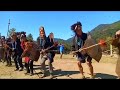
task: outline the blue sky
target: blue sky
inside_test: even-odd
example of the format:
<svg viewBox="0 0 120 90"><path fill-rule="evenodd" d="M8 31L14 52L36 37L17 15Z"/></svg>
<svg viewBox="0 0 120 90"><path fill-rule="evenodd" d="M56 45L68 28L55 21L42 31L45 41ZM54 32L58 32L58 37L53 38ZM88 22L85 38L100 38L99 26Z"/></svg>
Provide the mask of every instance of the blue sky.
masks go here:
<svg viewBox="0 0 120 90"><path fill-rule="evenodd" d="M97 25L102 24L110 24L119 20L120 20L120 11L0 11L0 32L1 34L6 36L7 34L8 28L8 24L9 18L11 21L10 28L16 28L16 31L26 31L28 35L30 32L33 36L34 40L39 36L39 28L40 26L44 26L45 27L46 35L47 35L51 32L53 32L55 38L61 38L66 40L67 39L71 37L72 37L73 33L70 29L70 26L78 21L80 21L82 23L83 27L82 27L84 32L87 32L91 30L97 26Z"/></svg>

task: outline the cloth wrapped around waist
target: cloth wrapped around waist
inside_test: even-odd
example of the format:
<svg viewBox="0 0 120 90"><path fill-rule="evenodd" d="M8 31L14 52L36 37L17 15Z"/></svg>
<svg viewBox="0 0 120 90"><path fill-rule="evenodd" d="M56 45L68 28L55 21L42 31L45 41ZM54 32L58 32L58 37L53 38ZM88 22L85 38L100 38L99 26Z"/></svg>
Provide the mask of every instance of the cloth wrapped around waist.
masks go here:
<svg viewBox="0 0 120 90"><path fill-rule="evenodd" d="M25 63L29 63L30 59L29 57L25 57Z"/></svg>

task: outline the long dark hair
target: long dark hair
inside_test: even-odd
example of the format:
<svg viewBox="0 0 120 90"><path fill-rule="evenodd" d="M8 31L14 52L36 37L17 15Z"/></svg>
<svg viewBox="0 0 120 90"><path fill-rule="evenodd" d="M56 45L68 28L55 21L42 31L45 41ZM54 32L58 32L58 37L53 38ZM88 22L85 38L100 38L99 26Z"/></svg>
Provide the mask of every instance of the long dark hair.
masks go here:
<svg viewBox="0 0 120 90"><path fill-rule="evenodd" d="M46 35L45 30L43 26L42 25L39 29L39 34L41 32L41 28L43 28L44 36L45 39Z"/></svg>
<svg viewBox="0 0 120 90"><path fill-rule="evenodd" d="M74 33L75 31L75 29L78 25L82 26L81 22L78 22L72 25L71 24L71 29Z"/></svg>
<svg viewBox="0 0 120 90"><path fill-rule="evenodd" d="M49 35L50 42L53 40L54 43L54 35L51 31L51 33ZM53 37L51 39L50 35L53 35Z"/></svg>

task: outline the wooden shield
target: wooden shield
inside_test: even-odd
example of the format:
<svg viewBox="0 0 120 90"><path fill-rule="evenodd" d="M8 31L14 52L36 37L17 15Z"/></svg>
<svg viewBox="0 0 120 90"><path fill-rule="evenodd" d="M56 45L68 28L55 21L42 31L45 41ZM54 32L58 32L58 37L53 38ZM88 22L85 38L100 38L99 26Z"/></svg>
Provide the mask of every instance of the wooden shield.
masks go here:
<svg viewBox="0 0 120 90"><path fill-rule="evenodd" d="M101 45L96 45L98 46L95 46L84 51L90 56L90 57L94 59L98 62L99 62L102 56L102 50L100 46ZM97 44L97 42L89 36L87 37L89 38L87 38L83 47L85 48L95 44Z"/></svg>

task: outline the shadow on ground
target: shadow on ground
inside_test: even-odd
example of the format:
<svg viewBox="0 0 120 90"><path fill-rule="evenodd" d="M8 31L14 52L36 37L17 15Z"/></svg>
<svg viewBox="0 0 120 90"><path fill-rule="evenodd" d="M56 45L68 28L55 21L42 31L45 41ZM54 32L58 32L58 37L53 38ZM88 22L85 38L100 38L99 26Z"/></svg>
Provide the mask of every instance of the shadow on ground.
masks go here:
<svg viewBox="0 0 120 90"><path fill-rule="evenodd" d="M79 74L81 72L77 71L63 71L60 69L56 70L54 72L55 77L64 76L66 76L72 79L70 76L71 75L75 74ZM96 73L95 76L95 78L100 79L117 79L118 77L114 75L107 74L103 73ZM86 77L86 79L89 79L91 77Z"/></svg>
<svg viewBox="0 0 120 90"><path fill-rule="evenodd" d="M96 73L95 78L108 79L117 79L117 76L108 74L102 73Z"/></svg>
<svg viewBox="0 0 120 90"><path fill-rule="evenodd" d="M58 69L54 71L54 75L57 77L61 76L65 76L69 77L71 75L81 73L78 71L63 71L60 69Z"/></svg>

